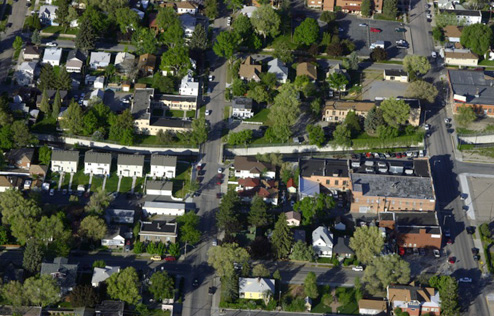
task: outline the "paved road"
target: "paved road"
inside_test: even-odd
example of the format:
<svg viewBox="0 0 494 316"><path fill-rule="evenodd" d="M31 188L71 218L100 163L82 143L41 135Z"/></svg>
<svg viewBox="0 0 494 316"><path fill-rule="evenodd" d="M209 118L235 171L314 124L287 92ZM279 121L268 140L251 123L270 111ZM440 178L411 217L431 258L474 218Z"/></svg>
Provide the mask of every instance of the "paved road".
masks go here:
<svg viewBox="0 0 494 316"><path fill-rule="evenodd" d="M120 44L100 42L95 43L96 50L109 51L121 52L127 50L131 52L135 50L134 46L129 44ZM65 48L75 48L75 42L71 40L65 40L45 38L41 40L43 45L49 42L56 42L58 45L58 47Z"/></svg>
<svg viewBox="0 0 494 316"><path fill-rule="evenodd" d="M412 2L411 3L410 20L408 25L411 33L413 45L413 50L415 55L427 56L431 56L431 52L434 50L434 46L431 35L431 24L427 20L426 6L427 0L408 0Z"/></svg>

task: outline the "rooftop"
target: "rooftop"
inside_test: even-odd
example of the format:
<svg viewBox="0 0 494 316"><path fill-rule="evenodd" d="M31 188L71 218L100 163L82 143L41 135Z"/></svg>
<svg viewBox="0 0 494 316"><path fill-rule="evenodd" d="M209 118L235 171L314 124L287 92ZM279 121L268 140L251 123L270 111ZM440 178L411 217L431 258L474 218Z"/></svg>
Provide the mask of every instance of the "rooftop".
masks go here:
<svg viewBox="0 0 494 316"><path fill-rule="evenodd" d="M156 94L154 100L160 102L158 101L163 101L182 102L195 102L197 101L197 97L196 96L184 95L178 95L160 94Z"/></svg>
<svg viewBox="0 0 494 316"><path fill-rule="evenodd" d="M181 202L161 202L145 201L144 206L143 204L143 209L150 208L159 208L178 209L184 209L185 207L185 203Z"/></svg>
<svg viewBox="0 0 494 316"><path fill-rule="evenodd" d="M140 235L148 233L168 235L173 234L175 235L177 231L177 223L172 223L165 221L153 221L149 222L142 222L141 225Z"/></svg>
<svg viewBox="0 0 494 316"><path fill-rule="evenodd" d="M444 51L444 54L445 58L465 59L478 59L479 57L478 55L472 52L468 49L448 49Z"/></svg>
<svg viewBox="0 0 494 316"><path fill-rule="evenodd" d="M274 279L262 278L239 278L239 292L246 293L246 292L263 293L266 291L271 291L271 293L274 293L275 289L275 281Z"/></svg>
<svg viewBox="0 0 494 316"><path fill-rule="evenodd" d="M144 89L136 89L134 93L131 109L131 112L135 119L149 119L151 115L150 116L150 111L151 100L154 94L154 89L150 88Z"/></svg>
<svg viewBox="0 0 494 316"><path fill-rule="evenodd" d="M316 66L310 63L306 62L301 62L303 63L299 63L296 68L296 75L299 76L305 75L309 77L310 79L315 80L317 79L317 70Z"/></svg>
<svg viewBox="0 0 494 316"><path fill-rule="evenodd" d="M468 16L481 17L482 15L480 10L440 10L441 13L453 14L457 16Z"/></svg>
<svg viewBox="0 0 494 316"><path fill-rule="evenodd" d="M325 176L329 177L333 176L344 177L348 177L348 163L346 160L326 159L313 159L306 160L301 160L299 164L300 166L300 175L304 177L317 176Z"/></svg>
<svg viewBox="0 0 494 316"><path fill-rule="evenodd" d="M371 110L375 105L375 102L371 101L327 101L325 105L324 111L333 109L338 110L352 110L362 112L367 112Z"/></svg>
<svg viewBox="0 0 494 316"><path fill-rule="evenodd" d="M118 157L118 165L129 165L144 166L144 155L133 155L123 154L119 154Z"/></svg>
<svg viewBox="0 0 494 316"><path fill-rule="evenodd" d="M110 153L105 153L95 152L91 150L85 153L85 158L84 162L87 163L107 164L111 164L112 156Z"/></svg>
<svg viewBox="0 0 494 316"><path fill-rule="evenodd" d="M486 76L483 71L473 70L448 70L448 75L452 90L454 95L462 96L466 98L466 102L470 104L479 104L494 105L494 80Z"/></svg>
<svg viewBox="0 0 494 316"><path fill-rule="evenodd" d="M161 190L172 191L173 187L173 182L171 181L164 181L152 180L148 180L146 183L146 189L149 190Z"/></svg>
<svg viewBox="0 0 494 316"><path fill-rule="evenodd" d="M96 305L95 308L95 315L98 316L122 316L123 314L124 307L125 303L122 301L118 301L106 300L101 302L101 304Z"/></svg>
<svg viewBox="0 0 494 316"><path fill-rule="evenodd" d="M462 32L462 27L452 25L448 25L443 28L444 32L444 36L449 37L460 37Z"/></svg>
<svg viewBox="0 0 494 316"><path fill-rule="evenodd" d="M394 77L408 76L408 72L404 70L400 69L385 69L384 72L386 76L396 76Z"/></svg>
<svg viewBox="0 0 494 316"><path fill-rule="evenodd" d="M173 119L165 118L159 117L161 118L155 118L151 119L150 124L152 126L175 127L173 128L191 128L191 121L187 121L179 119Z"/></svg>
<svg viewBox="0 0 494 316"><path fill-rule="evenodd" d="M51 160L54 161L65 161L78 162L79 158L79 151L59 150L53 150Z"/></svg>
<svg viewBox="0 0 494 316"><path fill-rule="evenodd" d="M234 168L237 170L247 170L252 171L255 169L262 173L266 168L269 171L274 171L275 169L270 163L258 161L255 157L247 156L236 156L234 160Z"/></svg>
<svg viewBox="0 0 494 316"><path fill-rule="evenodd" d="M177 164L177 156L171 156L154 154L151 157L151 163L149 163L153 166L164 166L175 167Z"/></svg>
<svg viewBox="0 0 494 316"><path fill-rule="evenodd" d="M248 109L248 110L252 109L252 105L253 101L251 98L243 97L237 97L232 99L232 106L233 108L242 109Z"/></svg>
<svg viewBox="0 0 494 316"><path fill-rule="evenodd" d="M401 176L382 174L351 173L350 175L354 192L362 192L363 196L396 197L401 198L419 199L434 200L435 198L431 179L428 177L421 177Z"/></svg>

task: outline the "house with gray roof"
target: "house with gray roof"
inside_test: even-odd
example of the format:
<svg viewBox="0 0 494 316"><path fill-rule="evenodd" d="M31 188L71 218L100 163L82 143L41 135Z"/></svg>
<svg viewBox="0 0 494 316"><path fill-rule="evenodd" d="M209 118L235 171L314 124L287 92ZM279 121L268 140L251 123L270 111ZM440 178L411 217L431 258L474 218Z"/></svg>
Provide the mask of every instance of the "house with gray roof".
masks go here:
<svg viewBox="0 0 494 316"><path fill-rule="evenodd" d="M494 116L494 78L493 73L476 70L448 70L448 78L449 80L453 105L453 111L456 115L460 107L464 106L473 107L477 112L480 115Z"/></svg>
<svg viewBox="0 0 494 316"><path fill-rule="evenodd" d="M239 297L245 299L263 299L274 294L275 290L275 280L266 278L239 278Z"/></svg>
<svg viewBox="0 0 494 316"><path fill-rule="evenodd" d="M142 210L145 216L157 215L168 216L180 216L185 214L185 203L181 202L162 202L146 201L142 207Z"/></svg>
<svg viewBox="0 0 494 316"><path fill-rule="evenodd" d="M120 301L106 300L101 302L101 304L96 305L94 310L95 312L95 316L123 316L124 307L126 302Z"/></svg>
<svg viewBox="0 0 494 316"><path fill-rule="evenodd" d="M268 67L268 73L272 73L276 75L277 80L281 83L286 83L286 82L288 78L288 68L282 61L277 58L275 58L267 63Z"/></svg>
<svg viewBox="0 0 494 316"><path fill-rule="evenodd" d="M132 238L132 233L128 226L119 225L117 226L109 226L106 234L101 240L101 245L112 249L119 248L123 248L125 244L125 240Z"/></svg>
<svg viewBox="0 0 494 316"><path fill-rule="evenodd" d="M234 118L245 119L250 118L254 116L253 105L252 107L253 101L251 98L243 97L237 97L232 100L232 115Z"/></svg>
<svg viewBox="0 0 494 316"><path fill-rule="evenodd" d="M112 274L120 272L120 267L118 266L106 266L103 268L95 267L93 271L93 275L92 278L91 283L93 287L97 287L103 282L111 276Z"/></svg>
<svg viewBox="0 0 494 316"><path fill-rule="evenodd" d="M73 173L77 172L79 159L79 151L59 150L55 150L52 152L51 163L51 172L68 173Z"/></svg>
<svg viewBox="0 0 494 316"><path fill-rule="evenodd" d="M38 306L18 306L14 307L14 306L3 305L1 306L0 307L0 316L15 316L13 315L20 316L41 316L42 311L42 307Z"/></svg>
<svg viewBox="0 0 494 316"><path fill-rule="evenodd" d="M68 264L68 259L66 258L58 257L54 259L53 263L42 263L40 275L44 275L44 274L52 276L57 282L60 287L62 296L73 290L76 285L77 273L78 268L78 264Z"/></svg>
<svg viewBox="0 0 494 316"><path fill-rule="evenodd" d="M91 150L85 153L84 166L84 174L102 175L109 176L111 167L112 155L109 153L105 153L95 152Z"/></svg>
<svg viewBox="0 0 494 316"><path fill-rule="evenodd" d="M177 236L177 223L163 220L157 221L147 221L141 222L141 228L139 234L139 238L141 242L154 242L171 243L175 243Z"/></svg>
<svg viewBox="0 0 494 316"><path fill-rule="evenodd" d="M149 195L170 196L172 196L173 186L173 182L169 181L153 180L150 180L146 181L146 194Z"/></svg>
<svg viewBox="0 0 494 316"><path fill-rule="evenodd" d="M162 178L168 178L166 179L174 178L176 174L177 156L172 156L153 154L151 157L151 168L150 174L154 179L155 177Z"/></svg>
<svg viewBox="0 0 494 316"><path fill-rule="evenodd" d="M143 177L144 161L144 155L140 155L118 154L117 171L117 175L125 177Z"/></svg>
<svg viewBox="0 0 494 316"><path fill-rule="evenodd" d="M312 246L316 255L320 257L326 257L330 258L333 254L333 249L334 243L333 234L329 232L326 226L318 226L312 233Z"/></svg>
<svg viewBox="0 0 494 316"><path fill-rule="evenodd" d="M135 211L131 209L109 209L105 210L105 219L108 224L132 224L134 223Z"/></svg>
<svg viewBox="0 0 494 316"><path fill-rule="evenodd" d="M71 72L80 73L84 65L87 58L87 56L81 51L77 49L73 49L68 53L66 65L67 72Z"/></svg>

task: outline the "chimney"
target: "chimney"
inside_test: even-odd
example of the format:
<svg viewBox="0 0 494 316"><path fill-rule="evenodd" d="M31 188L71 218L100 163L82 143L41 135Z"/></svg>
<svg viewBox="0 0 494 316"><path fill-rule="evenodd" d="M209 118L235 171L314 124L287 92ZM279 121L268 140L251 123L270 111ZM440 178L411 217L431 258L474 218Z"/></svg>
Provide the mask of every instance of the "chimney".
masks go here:
<svg viewBox="0 0 494 316"><path fill-rule="evenodd" d="M476 89L475 97L478 98L480 97L480 92L478 86Z"/></svg>
<svg viewBox="0 0 494 316"><path fill-rule="evenodd" d="M161 226L159 222L157 222L157 229L160 230L161 230Z"/></svg>

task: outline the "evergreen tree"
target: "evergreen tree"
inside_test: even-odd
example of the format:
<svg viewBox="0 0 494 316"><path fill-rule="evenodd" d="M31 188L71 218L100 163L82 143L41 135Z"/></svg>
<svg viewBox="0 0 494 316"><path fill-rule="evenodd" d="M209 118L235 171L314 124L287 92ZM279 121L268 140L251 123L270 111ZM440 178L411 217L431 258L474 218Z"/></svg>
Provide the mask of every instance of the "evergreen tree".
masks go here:
<svg viewBox="0 0 494 316"><path fill-rule="evenodd" d="M42 93L42 95L41 102L39 107L40 109L46 116L50 114L50 106L48 97L46 89L44 89Z"/></svg>
<svg viewBox="0 0 494 316"><path fill-rule="evenodd" d="M84 18L79 28L79 31L76 37L75 42L76 48L80 49L86 53L90 50L94 48L96 37L96 35L90 20L89 18Z"/></svg>
<svg viewBox="0 0 494 316"><path fill-rule="evenodd" d="M316 299L319 295L316 281L316 277L315 273L311 271L307 275L304 282L304 291L306 295L312 299Z"/></svg>
<svg viewBox="0 0 494 316"><path fill-rule="evenodd" d="M218 228L225 230L225 234L229 235L234 232L238 229L238 217L237 213L239 201L240 201L237 193L233 190L229 190L222 199L219 207L219 211L216 215L216 217Z"/></svg>
<svg viewBox="0 0 494 316"><path fill-rule="evenodd" d="M82 132L83 124L83 115L81 107L77 103L73 102L69 106L67 110L64 114L64 118L61 122L62 128L67 129L70 134L79 134Z"/></svg>
<svg viewBox="0 0 494 316"><path fill-rule="evenodd" d="M397 0L385 0L383 6L383 15L384 15L390 19L396 19L397 15Z"/></svg>
<svg viewBox="0 0 494 316"><path fill-rule="evenodd" d="M269 220L267 212L267 208L266 204L261 197L260 197L256 195L253 199L251 205L250 211L248 216L248 220L249 224L256 227L260 227L264 226L268 224Z"/></svg>
<svg viewBox="0 0 494 316"><path fill-rule="evenodd" d="M40 74L38 86L38 89L42 91L46 89L52 89L55 85L56 79L54 73L53 68L50 64L46 63L48 64L43 65Z"/></svg>
<svg viewBox="0 0 494 316"><path fill-rule="evenodd" d="M55 12L56 13L56 17L55 21L59 23L64 29L66 31L69 25L70 21L68 20L69 12L69 5L68 0L58 0L58 7Z"/></svg>
<svg viewBox="0 0 494 316"><path fill-rule="evenodd" d="M34 32L33 30L33 33L31 37L31 42L35 44L36 45L40 45L41 43L41 38L39 30L35 30Z"/></svg>
<svg viewBox="0 0 494 316"><path fill-rule="evenodd" d="M40 271L41 267L41 263L43 258L43 253L42 246L34 239L30 239L27 243L24 251L23 260L23 265L22 263L23 268L27 270L30 274L36 274Z"/></svg>
<svg viewBox="0 0 494 316"><path fill-rule="evenodd" d="M62 90L68 91L71 90L72 84L72 80L69 73L67 72L66 67L61 67L58 78L57 83L57 89Z"/></svg>
<svg viewBox="0 0 494 316"><path fill-rule="evenodd" d="M279 259L288 257L292 247L293 239L292 233L287 223L287 219L285 213L281 213L275 226L272 236L272 243L275 253L275 254Z"/></svg>
<svg viewBox="0 0 494 316"><path fill-rule="evenodd" d="M372 3L371 0L363 0L361 4L361 14L365 17L369 17L371 14L372 7Z"/></svg>
<svg viewBox="0 0 494 316"><path fill-rule="evenodd" d="M208 43L207 34L202 24L198 24L200 25L197 25L194 31L190 40L189 45L190 49L196 51L203 51L207 49Z"/></svg>
<svg viewBox="0 0 494 316"><path fill-rule="evenodd" d="M57 119L60 112L61 106L61 98L59 90L57 90L55 95L52 107L52 117L56 119Z"/></svg>

